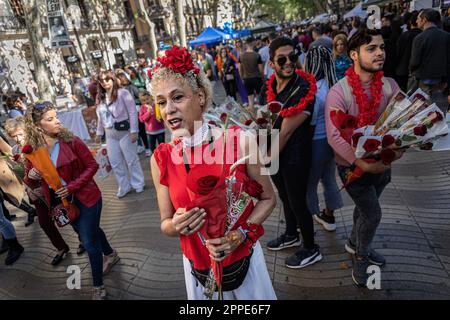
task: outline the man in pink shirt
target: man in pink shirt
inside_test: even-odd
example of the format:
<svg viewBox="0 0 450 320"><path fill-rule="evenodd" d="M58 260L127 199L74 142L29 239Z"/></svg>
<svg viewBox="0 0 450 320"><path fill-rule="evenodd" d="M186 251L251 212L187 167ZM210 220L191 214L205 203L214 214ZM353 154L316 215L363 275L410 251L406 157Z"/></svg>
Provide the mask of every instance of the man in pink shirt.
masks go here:
<svg viewBox="0 0 450 320"><path fill-rule="evenodd" d="M339 174L343 180L347 172L357 166L361 168L365 173L362 177L351 184L346 189L356 206L353 215L353 229L345 247L346 251L353 255L353 269L352 276L355 283L359 286L366 286L368 277L367 268L372 265L384 266L385 258L371 248L371 244L382 216L381 208L378 200L383 190L391 179L391 168L380 161L369 164L355 157L354 151L349 143L342 138L339 132L330 119L330 112L337 109L359 118L359 126L374 124L387 105L393 94L399 90L398 86L392 78L383 78L381 73L385 59L384 41L379 31L364 29L356 33L351 39L349 45L349 56L353 60L353 64L346 76L330 89L327 98L325 110L326 125L328 142L334 151ZM358 104L354 92L359 92L353 88L361 86L366 96L361 100L363 107ZM379 104L375 105L371 92L377 92L381 97ZM403 151L396 151L398 160L402 155ZM372 117L371 113L374 109L378 112ZM375 78L382 81L371 81Z"/></svg>

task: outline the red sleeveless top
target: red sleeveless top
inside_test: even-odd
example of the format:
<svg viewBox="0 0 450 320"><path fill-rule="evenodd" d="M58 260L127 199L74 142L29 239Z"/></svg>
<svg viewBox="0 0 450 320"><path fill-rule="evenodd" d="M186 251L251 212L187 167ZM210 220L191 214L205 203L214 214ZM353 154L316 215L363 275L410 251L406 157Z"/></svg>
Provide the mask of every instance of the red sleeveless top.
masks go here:
<svg viewBox="0 0 450 320"><path fill-rule="evenodd" d="M160 172L160 183L168 187L171 201L175 211L179 208L183 208L188 207L191 201L187 189L187 172L184 163L173 159L182 156L181 145L176 145L165 143L158 146L154 153L155 159L158 165ZM193 263L196 269L208 269L211 265L211 261L208 250L202 243L200 238L197 233L188 236L180 235L181 248L184 255ZM223 266L225 267L249 255L253 243L246 241L236 249L222 261ZM224 166L224 170L228 173L232 164L238 160L239 138L239 133L241 129L238 127L230 127L228 131L227 145L234 138L233 162L227 160ZM231 229L233 230L245 225L255 206L252 199L247 204L242 214ZM236 178L238 182L248 181L249 177L246 170L246 164L241 164L236 167ZM215 149L222 148L223 138L223 134L220 138L212 142L213 146L206 144L202 145L202 155L204 150L212 147ZM191 155L189 161L189 167L200 166L208 166L208 164L193 164L194 155ZM186 152L186 155L190 153Z"/></svg>

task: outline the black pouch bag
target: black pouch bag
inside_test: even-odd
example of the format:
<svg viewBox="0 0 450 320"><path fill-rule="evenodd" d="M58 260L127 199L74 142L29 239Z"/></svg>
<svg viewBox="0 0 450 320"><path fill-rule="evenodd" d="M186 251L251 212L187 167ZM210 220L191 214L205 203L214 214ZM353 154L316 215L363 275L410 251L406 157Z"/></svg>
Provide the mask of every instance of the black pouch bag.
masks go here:
<svg viewBox="0 0 450 320"><path fill-rule="evenodd" d="M130 122L127 120L122 120L124 121L116 122L115 121L114 126L115 130L120 131L128 131L130 128Z"/></svg>
<svg viewBox="0 0 450 320"><path fill-rule="evenodd" d="M250 255L241 259L233 264L223 268L222 287L222 291L231 291L236 289L241 286L247 274L249 268L251 256L253 252L252 248ZM193 263L194 262L190 261L192 269L191 274L204 286L204 288L209 275L209 269L202 270L193 268ZM217 292L217 286L216 289Z"/></svg>

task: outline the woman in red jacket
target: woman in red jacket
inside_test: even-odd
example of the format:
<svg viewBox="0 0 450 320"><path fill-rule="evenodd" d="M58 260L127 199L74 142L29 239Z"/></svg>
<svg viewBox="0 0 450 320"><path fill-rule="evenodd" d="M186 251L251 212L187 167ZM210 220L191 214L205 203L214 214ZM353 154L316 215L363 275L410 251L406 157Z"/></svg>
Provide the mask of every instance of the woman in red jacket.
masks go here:
<svg viewBox="0 0 450 320"><path fill-rule="evenodd" d="M66 198L74 203L80 209L80 217L71 224L78 232L89 256L93 280L93 299L106 299L106 293L103 283L103 275L107 274L113 265L119 261L118 253L111 248L103 231L100 227L100 220L102 205L101 193L93 178L98 168L98 165L87 146L78 138L62 126L57 116L56 108L49 102L42 102L29 107L26 118L26 135L27 143L35 149L41 147L47 147L52 161L55 165L64 186L58 190L52 190L42 178L40 174L35 168L28 166L25 178L26 185L40 184L44 196L52 208L61 203L61 199Z"/></svg>

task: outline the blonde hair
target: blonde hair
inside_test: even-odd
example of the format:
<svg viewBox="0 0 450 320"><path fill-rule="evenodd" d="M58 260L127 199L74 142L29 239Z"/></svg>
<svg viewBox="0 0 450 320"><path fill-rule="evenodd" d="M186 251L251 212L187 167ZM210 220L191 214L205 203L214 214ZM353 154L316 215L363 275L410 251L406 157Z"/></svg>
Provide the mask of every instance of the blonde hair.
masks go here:
<svg viewBox="0 0 450 320"><path fill-rule="evenodd" d="M25 131L26 135L25 140L27 144L31 145L33 149L46 146L46 142L42 130L40 130L40 123L45 113L51 110L56 110L55 106L49 102L44 102L45 106L41 108L36 108L37 105L42 105L41 103L33 104L29 106L25 117ZM67 128L62 127L59 134L58 133L57 138L62 140L66 142L71 142L74 136Z"/></svg>
<svg viewBox="0 0 450 320"><path fill-rule="evenodd" d="M5 130L8 135L10 136L14 135L12 134L19 129L21 129L25 130L25 120L23 116L19 116L19 117L8 119L6 120L5 125Z"/></svg>
<svg viewBox="0 0 450 320"><path fill-rule="evenodd" d="M150 85L150 90L153 97L156 102L156 97L155 88L158 84L169 79L175 79L183 84L187 85L191 88L194 93L198 93L201 91L203 91L205 95L205 103L202 107L202 111L206 111L212 102L212 89L211 84L202 70L196 75L192 71L184 75L177 73L170 69L162 66L153 71L152 78Z"/></svg>
<svg viewBox="0 0 450 320"><path fill-rule="evenodd" d="M346 51L348 48L348 44L347 37L343 34L338 34L334 37L333 42L333 57L335 58L340 55L337 52L337 45L339 41L343 41L345 48ZM346 52L345 50L345 54L347 54Z"/></svg>

